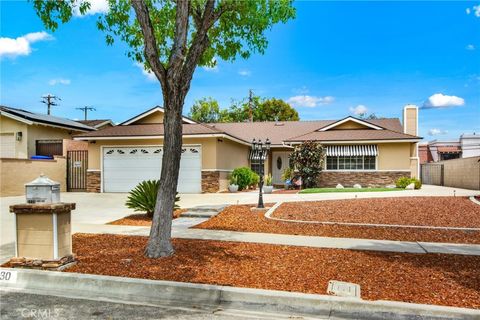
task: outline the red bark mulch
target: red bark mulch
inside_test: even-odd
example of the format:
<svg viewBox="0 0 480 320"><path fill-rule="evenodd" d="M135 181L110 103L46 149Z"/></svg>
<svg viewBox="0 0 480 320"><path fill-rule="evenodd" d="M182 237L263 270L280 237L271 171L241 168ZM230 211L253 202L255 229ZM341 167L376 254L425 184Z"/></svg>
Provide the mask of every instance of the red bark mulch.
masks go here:
<svg viewBox="0 0 480 320"><path fill-rule="evenodd" d="M122 218L108 223L106 224L113 225L120 225L141 226L151 226L152 220L153 219L145 214L133 214ZM187 209L178 209L174 211L173 218L174 219L178 218L183 213L187 211Z"/></svg>
<svg viewBox="0 0 480 320"><path fill-rule="evenodd" d="M304 223L286 222L271 220L264 217L264 212L252 212L249 205L237 205L235 206L229 206L218 215L194 227L193 228L250 232L316 236L332 237L374 239L387 240L410 241L462 243L480 244L480 231L441 230L394 227L379 227L357 226L333 225L308 224Z"/></svg>
<svg viewBox="0 0 480 320"><path fill-rule="evenodd" d="M368 300L391 300L418 303L474 308L480 309L480 257L472 256L432 254L406 254L326 249L234 242L181 239L173 239L176 254L172 257L157 259L149 259L142 255L148 238L136 236L75 234L73 238L73 251L77 254L78 264L65 271L73 272L139 278L224 285L322 294L326 294L327 284L331 279L356 283L360 285L362 298Z"/></svg>
<svg viewBox="0 0 480 320"><path fill-rule="evenodd" d="M295 220L361 223L433 226L446 227L480 227L480 206L465 197L402 197L397 198L354 199L342 200L330 200L314 202L290 202L282 204L274 213L272 217Z"/></svg>

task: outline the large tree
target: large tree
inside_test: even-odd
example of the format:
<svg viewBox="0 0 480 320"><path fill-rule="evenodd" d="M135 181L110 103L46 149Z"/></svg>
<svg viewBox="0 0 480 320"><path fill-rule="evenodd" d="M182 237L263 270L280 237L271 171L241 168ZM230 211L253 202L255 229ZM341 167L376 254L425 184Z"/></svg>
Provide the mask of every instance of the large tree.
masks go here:
<svg viewBox="0 0 480 320"><path fill-rule="evenodd" d="M218 103L215 99L211 98L204 98L199 100L196 100L191 108L189 113L189 117L197 122L206 123L218 122L220 118L221 111Z"/></svg>
<svg viewBox="0 0 480 320"><path fill-rule="evenodd" d="M271 98L267 100L263 100L258 107L256 111L256 117L255 121L298 121L299 117L298 112L291 106L286 102L280 99Z"/></svg>
<svg viewBox="0 0 480 320"><path fill-rule="evenodd" d="M178 179L182 142L182 111L185 98L190 88L192 77L197 66L213 66L217 58L232 61L239 56L246 59L254 52L263 53L268 45L264 32L275 24L288 21L296 15L291 0L237 0L109 0L109 11L98 20L97 25L99 29L106 32L106 42L112 45L116 39L120 39L128 45L127 55L153 72L160 83L165 111L164 126L164 149L161 172L161 180L149 239L145 252L146 256L154 258L172 255L174 251L171 241L171 224ZM83 15L90 7L88 0L67 0L63 1L33 0L34 8L46 27L54 31L60 22L64 23L70 20L74 12L78 11Z"/></svg>

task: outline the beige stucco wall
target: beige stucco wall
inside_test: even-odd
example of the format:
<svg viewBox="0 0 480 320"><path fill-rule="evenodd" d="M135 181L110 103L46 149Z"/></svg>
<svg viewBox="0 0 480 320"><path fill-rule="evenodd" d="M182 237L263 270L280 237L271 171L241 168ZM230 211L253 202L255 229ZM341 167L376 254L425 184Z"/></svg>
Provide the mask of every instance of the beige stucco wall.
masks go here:
<svg viewBox="0 0 480 320"><path fill-rule="evenodd" d="M35 155L36 149L36 140L56 140L71 139L71 135L79 133L80 132L72 131L65 129L52 127L40 125L32 125L28 127L28 157Z"/></svg>
<svg viewBox="0 0 480 320"><path fill-rule="evenodd" d="M15 141L15 158L28 158L28 128L27 124L8 118L4 116L0 116L0 133L13 133L14 135L18 132L22 132L22 141Z"/></svg>
<svg viewBox="0 0 480 320"><path fill-rule="evenodd" d="M353 121L348 121L332 128L332 130L338 130L355 129L369 129L366 126Z"/></svg>
<svg viewBox="0 0 480 320"><path fill-rule="evenodd" d="M133 123L131 124L140 124L159 123L163 123L164 115L162 112L158 111L157 111L136 121Z"/></svg>
<svg viewBox="0 0 480 320"><path fill-rule="evenodd" d="M418 109L415 107L410 107L406 106L404 112L404 122L406 125L405 129L405 133L416 136L418 135L417 128Z"/></svg>
<svg viewBox="0 0 480 320"><path fill-rule="evenodd" d="M39 160L17 159L0 159L0 196L7 196L24 195L25 193L24 184L33 180L39 176L42 173L51 179L60 183L61 185L61 191L66 191L66 159L62 157L56 157L55 160Z"/></svg>
<svg viewBox="0 0 480 320"><path fill-rule="evenodd" d="M383 143L378 145L378 170L410 170L410 143Z"/></svg>
<svg viewBox="0 0 480 320"><path fill-rule="evenodd" d="M101 147L116 146L137 146L141 145L148 146L157 146L163 144L163 139L133 139L131 140L98 140L94 143L89 142L88 149L88 160L89 170L100 170L101 162ZM202 145L202 169L217 169L217 159L216 146L217 148L216 138L187 138L183 140L183 145Z"/></svg>
<svg viewBox="0 0 480 320"><path fill-rule="evenodd" d="M217 169L228 170L232 170L238 167L249 166L248 156L249 152L249 146L244 145L227 139L220 139L217 142Z"/></svg>

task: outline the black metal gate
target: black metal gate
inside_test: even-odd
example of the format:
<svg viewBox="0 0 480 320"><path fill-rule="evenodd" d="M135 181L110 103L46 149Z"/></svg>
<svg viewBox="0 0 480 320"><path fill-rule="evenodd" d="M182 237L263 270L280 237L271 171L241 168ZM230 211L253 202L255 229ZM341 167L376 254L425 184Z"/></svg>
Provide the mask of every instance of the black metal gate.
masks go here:
<svg viewBox="0 0 480 320"><path fill-rule="evenodd" d="M84 150L78 150L74 151L67 151L67 191L86 191L87 184L86 181L86 176L88 165L88 151Z"/></svg>

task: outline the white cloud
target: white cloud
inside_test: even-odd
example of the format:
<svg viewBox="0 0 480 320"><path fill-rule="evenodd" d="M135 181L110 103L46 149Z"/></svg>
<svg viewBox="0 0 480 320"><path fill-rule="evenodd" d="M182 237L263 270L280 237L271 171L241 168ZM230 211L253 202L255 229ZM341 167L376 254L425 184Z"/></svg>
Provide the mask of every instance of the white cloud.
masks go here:
<svg viewBox="0 0 480 320"><path fill-rule="evenodd" d="M243 69L239 71L238 74L242 76L246 77L251 75L251 71L249 70Z"/></svg>
<svg viewBox="0 0 480 320"><path fill-rule="evenodd" d="M74 11L74 15L78 17L97 14L100 13L104 13L108 12L109 8L108 4L108 0L80 0ZM90 3L90 9L83 15L81 14L79 8L79 4L86 2Z"/></svg>
<svg viewBox="0 0 480 320"><path fill-rule="evenodd" d="M432 136L439 135L443 135L448 133L448 131L435 128L428 130L428 135Z"/></svg>
<svg viewBox="0 0 480 320"><path fill-rule="evenodd" d="M475 46L472 44L468 44L465 48L468 50L475 50Z"/></svg>
<svg viewBox="0 0 480 320"><path fill-rule="evenodd" d="M360 116L366 114L368 112L368 108L364 105L358 105L354 108L352 107L349 109L351 113L352 113L357 116Z"/></svg>
<svg viewBox="0 0 480 320"><path fill-rule="evenodd" d="M0 37L0 57L6 56L10 57L14 57L22 55L26 56L30 54L32 50L31 44L35 42L55 39L50 35L44 31L40 32L29 33L23 36L15 38L16 39L4 37Z"/></svg>
<svg viewBox="0 0 480 320"><path fill-rule="evenodd" d="M472 9L468 8L467 7L465 11L467 15L468 14L469 14L473 12L473 13L476 17L480 17L480 5L475 5L477 6L473 6Z"/></svg>
<svg viewBox="0 0 480 320"><path fill-rule="evenodd" d="M156 81L157 79L155 75L151 70L147 70L145 69L143 64L136 62L134 65L141 69L143 75L150 81Z"/></svg>
<svg viewBox="0 0 480 320"><path fill-rule="evenodd" d="M309 89L305 86L300 87L302 88L298 88L291 90L295 93L300 95L304 95L308 93L309 93Z"/></svg>
<svg viewBox="0 0 480 320"><path fill-rule="evenodd" d="M429 97L424 103L422 108L446 108L451 107L462 106L465 104L465 100L462 98L457 96L453 96L445 95L441 93L436 93Z"/></svg>
<svg viewBox="0 0 480 320"><path fill-rule="evenodd" d="M68 85L72 82L71 81L70 79L56 78L58 79L53 79L49 80L48 84L52 86L59 84Z"/></svg>
<svg viewBox="0 0 480 320"><path fill-rule="evenodd" d="M330 96L320 97L305 95L300 95L291 97L286 102L295 107L315 107L319 105L323 105L332 103L334 101L334 97Z"/></svg>

